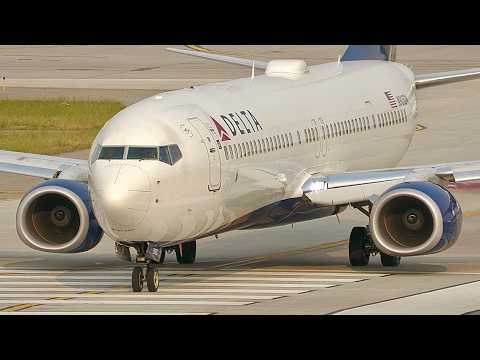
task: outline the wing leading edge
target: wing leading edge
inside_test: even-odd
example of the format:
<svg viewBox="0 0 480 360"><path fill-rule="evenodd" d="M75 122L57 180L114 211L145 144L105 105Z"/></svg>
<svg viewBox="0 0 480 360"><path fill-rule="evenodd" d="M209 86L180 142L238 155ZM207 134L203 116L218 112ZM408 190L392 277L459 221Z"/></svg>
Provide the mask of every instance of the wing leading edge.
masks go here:
<svg viewBox="0 0 480 360"><path fill-rule="evenodd" d="M54 178L59 178L86 182L88 175L88 160L83 160L43 155L26 153L5 151L0 151L0 172L14 173L47 179Z"/></svg>
<svg viewBox="0 0 480 360"><path fill-rule="evenodd" d="M475 181L480 181L480 161L474 161L472 162L463 162L413 167L350 172L330 175L314 174L303 183L301 187L302 193L310 199L313 203L321 205L344 205L368 202L373 202L384 192L391 187L399 183L410 181L427 181L440 184L458 184Z"/></svg>

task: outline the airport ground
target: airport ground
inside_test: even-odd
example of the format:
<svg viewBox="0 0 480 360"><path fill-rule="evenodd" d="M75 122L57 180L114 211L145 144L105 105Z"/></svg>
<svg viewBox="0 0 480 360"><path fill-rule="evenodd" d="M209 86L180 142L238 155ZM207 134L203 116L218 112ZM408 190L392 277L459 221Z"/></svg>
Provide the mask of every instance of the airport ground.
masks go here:
<svg viewBox="0 0 480 360"><path fill-rule="evenodd" d="M40 180L22 176L0 174L0 314L58 313L203 314L460 314L480 312L480 211L479 196L471 193L457 193L465 215L463 233L455 246L443 253L403 259L400 268L382 268L378 257L373 258L369 267L352 269L348 264L348 237L352 227L366 224L366 217L350 209L336 217L267 230L234 232L198 241L198 262L193 266L179 266L171 253L161 271L164 286L155 294L130 292L130 265L114 257L112 240L106 238L94 249L86 253L74 255L46 254L29 249L18 240L15 229L15 212L21 193ZM163 51L164 46L0 46L0 98L21 99L49 98L104 99L119 100L128 105L142 98L162 91L250 75L250 69L185 57ZM410 149L400 165L422 164L479 159L480 109L480 80L419 90L419 122L425 127L418 131ZM480 66L480 46L399 46L398 59L419 73L423 73ZM258 59L281 58L302 58L311 64L337 60L344 46L209 46L210 49ZM68 155L85 159L88 150ZM147 87L134 80L139 78L148 79ZM79 87L89 84L89 89L74 88L76 79Z"/></svg>

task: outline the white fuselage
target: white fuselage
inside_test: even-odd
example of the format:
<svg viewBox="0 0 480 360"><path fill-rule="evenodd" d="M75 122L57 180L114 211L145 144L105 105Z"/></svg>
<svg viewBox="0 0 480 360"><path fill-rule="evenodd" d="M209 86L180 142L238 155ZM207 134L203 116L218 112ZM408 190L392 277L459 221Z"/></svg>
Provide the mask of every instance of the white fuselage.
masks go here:
<svg viewBox="0 0 480 360"><path fill-rule="evenodd" d="M157 241L167 245L199 238L237 228L257 227L283 224L273 220L272 210L283 201L302 198L301 185L310 175L316 173L326 174L365 169L393 167L399 162L409 147L416 128L416 105L414 75L407 67L397 63L373 61L355 61L311 66L308 73L295 78L260 76L163 93L146 99L123 110L108 122L95 139L90 156L90 171L89 186L96 216L104 231L115 240ZM177 144L183 157L172 165L156 160L97 160L99 147L116 146L133 147L149 146L155 147ZM310 218L332 215L339 209L317 209ZM291 222L306 220L309 216L292 218ZM260 210L269 208L269 214Z"/></svg>

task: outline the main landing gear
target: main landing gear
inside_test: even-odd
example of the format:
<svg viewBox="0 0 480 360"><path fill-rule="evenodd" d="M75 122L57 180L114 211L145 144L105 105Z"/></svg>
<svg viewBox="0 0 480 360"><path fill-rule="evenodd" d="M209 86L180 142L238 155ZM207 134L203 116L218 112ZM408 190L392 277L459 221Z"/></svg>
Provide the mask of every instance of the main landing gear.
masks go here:
<svg viewBox="0 0 480 360"><path fill-rule="evenodd" d="M115 245L115 252L117 256L123 260L131 262L132 258L130 252L131 246L136 250L137 254L134 262L137 264L132 271L132 288L134 292L141 292L146 282L148 291L153 292L158 291L160 280L158 265L163 264L165 259L166 252L170 253L175 252L178 264L194 264L196 256L196 241L192 241L169 247L163 247L154 242L147 241L145 242L117 242Z"/></svg>
<svg viewBox="0 0 480 360"><path fill-rule="evenodd" d="M376 247L371 237L368 226L366 227L354 227L351 232L349 242L349 257L350 265L354 267L361 266L367 266L371 257L380 253L382 265L386 267L396 267L400 265L401 257L399 256L391 256L381 252ZM371 212L359 207L355 207L368 217Z"/></svg>

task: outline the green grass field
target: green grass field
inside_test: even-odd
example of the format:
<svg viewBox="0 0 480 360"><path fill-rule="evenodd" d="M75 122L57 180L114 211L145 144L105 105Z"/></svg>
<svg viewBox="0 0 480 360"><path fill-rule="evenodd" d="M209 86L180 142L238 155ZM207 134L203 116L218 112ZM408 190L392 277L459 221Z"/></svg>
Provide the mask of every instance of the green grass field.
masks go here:
<svg viewBox="0 0 480 360"><path fill-rule="evenodd" d="M43 154L57 154L89 148L95 136L104 124L124 107L121 103L109 101L70 101L59 99L57 100L0 100L0 150L5 150Z"/></svg>

